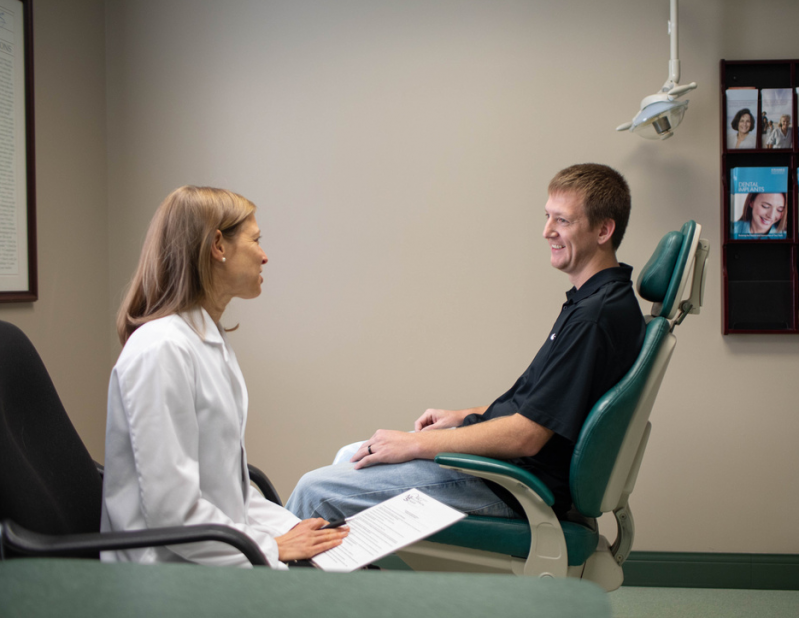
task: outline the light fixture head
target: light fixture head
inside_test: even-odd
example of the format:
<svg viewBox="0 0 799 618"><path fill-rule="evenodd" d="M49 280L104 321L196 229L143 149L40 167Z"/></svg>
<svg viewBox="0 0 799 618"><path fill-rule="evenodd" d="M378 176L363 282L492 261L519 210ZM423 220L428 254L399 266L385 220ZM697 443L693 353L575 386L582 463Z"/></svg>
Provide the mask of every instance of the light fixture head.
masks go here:
<svg viewBox="0 0 799 618"><path fill-rule="evenodd" d="M673 135L673 131L682 121L689 101L668 100L668 95L653 95L642 100L641 110L633 120L629 129L632 132L646 139L659 140L665 140Z"/></svg>

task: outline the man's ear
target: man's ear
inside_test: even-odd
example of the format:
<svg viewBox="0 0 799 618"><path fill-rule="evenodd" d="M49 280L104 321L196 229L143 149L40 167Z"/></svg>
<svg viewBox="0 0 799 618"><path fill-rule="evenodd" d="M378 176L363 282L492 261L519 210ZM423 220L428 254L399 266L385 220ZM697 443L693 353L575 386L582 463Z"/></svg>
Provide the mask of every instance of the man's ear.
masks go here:
<svg viewBox="0 0 799 618"><path fill-rule="evenodd" d="M614 219L605 219L599 226L598 244L603 245L611 241L616 225Z"/></svg>
<svg viewBox="0 0 799 618"><path fill-rule="evenodd" d="M212 243L211 248L211 255L212 259L221 262L225 259L225 246L223 242L223 238L222 234L220 230L216 230Z"/></svg>

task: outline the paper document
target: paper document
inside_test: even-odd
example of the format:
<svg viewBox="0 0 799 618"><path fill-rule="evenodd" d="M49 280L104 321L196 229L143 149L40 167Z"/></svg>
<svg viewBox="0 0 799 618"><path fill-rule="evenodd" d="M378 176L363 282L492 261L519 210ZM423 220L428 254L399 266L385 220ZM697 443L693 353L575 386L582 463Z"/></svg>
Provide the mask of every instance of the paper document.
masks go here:
<svg viewBox="0 0 799 618"><path fill-rule="evenodd" d="M316 556L312 561L317 567L326 571L349 572L364 566L405 546L422 539L464 518L464 514L430 497L418 490L412 489L346 519L350 532L341 545Z"/></svg>

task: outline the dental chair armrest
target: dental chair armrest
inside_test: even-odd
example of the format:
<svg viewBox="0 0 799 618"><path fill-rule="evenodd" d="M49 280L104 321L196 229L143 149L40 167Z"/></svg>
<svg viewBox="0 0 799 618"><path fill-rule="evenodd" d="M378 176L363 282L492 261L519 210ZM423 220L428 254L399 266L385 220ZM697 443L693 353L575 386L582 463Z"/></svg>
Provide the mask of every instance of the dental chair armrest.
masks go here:
<svg viewBox="0 0 799 618"><path fill-rule="evenodd" d="M505 461L475 455L452 453L441 453L435 457L435 462L444 467L456 469L485 478L480 472L506 476L525 485L538 495L547 506L552 506L555 500L551 490L539 479L531 473ZM509 491L513 492L512 487L506 487ZM491 478L495 482L499 482L495 479Z"/></svg>
<svg viewBox="0 0 799 618"><path fill-rule="evenodd" d="M443 467L455 469L497 483L509 491L517 500L523 509L530 527L531 537L531 544L522 572L526 575L566 577L568 568L568 557L565 539L560 523L551 507L555 501L551 490L533 474L507 462L474 455L451 453L442 453L435 457L435 462Z"/></svg>

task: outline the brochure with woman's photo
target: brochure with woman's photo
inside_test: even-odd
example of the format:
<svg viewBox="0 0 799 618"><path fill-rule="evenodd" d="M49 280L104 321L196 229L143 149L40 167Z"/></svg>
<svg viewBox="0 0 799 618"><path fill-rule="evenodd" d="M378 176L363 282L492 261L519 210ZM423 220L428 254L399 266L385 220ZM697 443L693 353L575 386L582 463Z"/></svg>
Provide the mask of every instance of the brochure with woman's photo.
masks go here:
<svg viewBox="0 0 799 618"><path fill-rule="evenodd" d="M787 190L788 186L788 167L739 167L731 169L731 197L730 201L731 215L730 239L779 240L787 238L788 210Z"/></svg>
<svg viewBox="0 0 799 618"><path fill-rule="evenodd" d="M799 99L799 87L797 87L796 90L796 95ZM794 135L794 139L797 139L797 143L799 143L799 135L798 133L795 137ZM794 126L797 126L796 123L793 123ZM795 130L797 129L793 129L791 130Z"/></svg>
<svg viewBox="0 0 799 618"><path fill-rule="evenodd" d="M757 142L756 137L758 124L757 119L758 89L754 88L731 88L726 91L726 110L727 114L726 123L726 141L728 149L756 149Z"/></svg>
<svg viewBox="0 0 799 618"><path fill-rule="evenodd" d="M792 117L792 91L789 87L780 89L761 89L761 143L763 148L772 149L784 149L792 147L793 128Z"/></svg>

